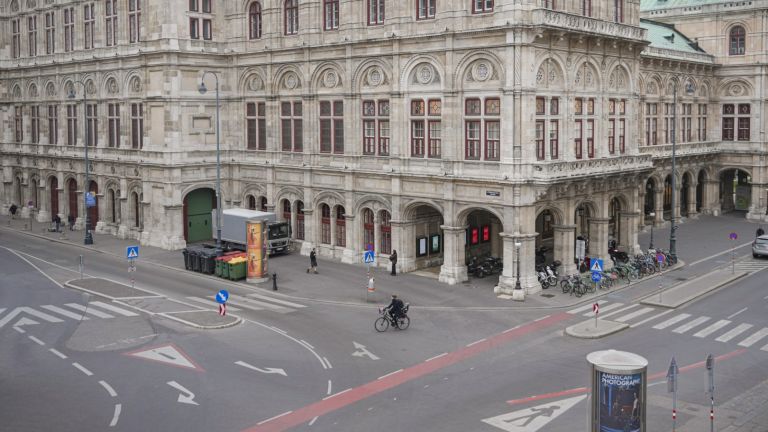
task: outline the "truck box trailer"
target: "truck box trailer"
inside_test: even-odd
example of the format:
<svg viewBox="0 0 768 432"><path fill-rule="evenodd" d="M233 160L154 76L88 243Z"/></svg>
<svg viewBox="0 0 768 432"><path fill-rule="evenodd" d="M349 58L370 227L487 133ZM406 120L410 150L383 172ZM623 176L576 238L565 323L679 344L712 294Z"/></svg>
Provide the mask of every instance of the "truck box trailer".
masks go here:
<svg viewBox="0 0 768 432"><path fill-rule="evenodd" d="M268 252L271 255L290 252L291 246L290 240L291 232L289 223L278 221L275 213L244 209L235 208L222 210L222 222L221 227L222 247L242 250L246 250L246 222L250 220L257 220L266 223ZM213 216L212 220L213 224L212 230L214 239L216 238L216 226L217 212L214 208L212 212Z"/></svg>

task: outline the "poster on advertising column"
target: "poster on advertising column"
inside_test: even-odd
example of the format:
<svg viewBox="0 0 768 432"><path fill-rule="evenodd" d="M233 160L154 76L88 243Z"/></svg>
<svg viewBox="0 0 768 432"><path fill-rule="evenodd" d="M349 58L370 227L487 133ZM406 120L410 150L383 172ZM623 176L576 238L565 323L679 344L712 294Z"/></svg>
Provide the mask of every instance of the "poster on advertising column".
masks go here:
<svg viewBox="0 0 768 432"><path fill-rule="evenodd" d="M248 281L256 281L264 279L267 275L267 270L266 225L260 221L246 221L246 241L247 265L247 277Z"/></svg>
<svg viewBox="0 0 768 432"><path fill-rule="evenodd" d="M599 415L599 432L640 432L643 415L641 411L643 406L642 373L624 375L598 371L599 393L600 402Z"/></svg>

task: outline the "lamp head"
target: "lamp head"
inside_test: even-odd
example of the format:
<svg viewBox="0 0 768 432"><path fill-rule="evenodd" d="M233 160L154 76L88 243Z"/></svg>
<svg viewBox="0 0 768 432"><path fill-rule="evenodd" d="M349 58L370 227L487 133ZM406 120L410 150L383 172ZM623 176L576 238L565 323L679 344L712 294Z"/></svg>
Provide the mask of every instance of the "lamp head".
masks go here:
<svg viewBox="0 0 768 432"><path fill-rule="evenodd" d="M517 248L521 247L522 243L518 242L517 242L514 244Z"/></svg>
<svg viewBox="0 0 768 432"><path fill-rule="evenodd" d="M198 90L200 94L206 94L207 90L207 88L204 82L201 81L200 85L198 86Z"/></svg>

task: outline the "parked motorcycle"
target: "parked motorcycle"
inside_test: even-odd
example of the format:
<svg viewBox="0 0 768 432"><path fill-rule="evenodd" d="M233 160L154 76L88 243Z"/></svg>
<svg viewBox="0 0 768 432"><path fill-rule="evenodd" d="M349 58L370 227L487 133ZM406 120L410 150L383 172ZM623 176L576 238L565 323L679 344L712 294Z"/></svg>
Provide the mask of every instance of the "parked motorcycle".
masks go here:
<svg viewBox="0 0 768 432"><path fill-rule="evenodd" d="M547 289L551 286L555 286L557 283L557 277L553 274L551 274L552 270L547 266L536 266L536 271L538 280L542 287L542 289Z"/></svg>
<svg viewBox="0 0 768 432"><path fill-rule="evenodd" d="M542 246L535 250L535 264L538 265L543 265L546 261L546 252L548 251L548 247Z"/></svg>
<svg viewBox="0 0 768 432"><path fill-rule="evenodd" d="M485 277L487 275L491 275L503 272L503 261L501 258L493 257L488 257L480 263L477 269L474 273L476 277L481 278Z"/></svg>
<svg viewBox="0 0 768 432"><path fill-rule="evenodd" d="M622 264L626 263L630 260L626 252L621 251L617 249L617 245L615 240L610 240L608 246L608 252L611 258L615 263Z"/></svg>

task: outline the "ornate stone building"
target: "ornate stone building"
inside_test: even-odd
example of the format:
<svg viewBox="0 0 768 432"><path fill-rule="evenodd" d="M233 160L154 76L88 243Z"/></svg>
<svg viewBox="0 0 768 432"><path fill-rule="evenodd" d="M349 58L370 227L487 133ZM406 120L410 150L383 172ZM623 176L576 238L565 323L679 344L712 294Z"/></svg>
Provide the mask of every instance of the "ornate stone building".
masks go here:
<svg viewBox="0 0 768 432"><path fill-rule="evenodd" d="M12 203L23 204L25 216L48 222L54 213L84 228L84 189L95 193L98 205L88 210L95 230L169 249L210 238L216 167L215 81L208 74L206 95L197 91L205 70L217 74L221 101L222 206L267 209L292 222L293 234L303 253L316 246L321 255L358 263L365 248L375 247L381 263L396 248L402 271L433 267L447 284L467 280L466 261L470 255L504 256L504 268L497 289L504 292L514 287L518 256L522 284L529 293L539 289L534 272L534 248L546 244L571 272L577 235L589 239L589 256L606 258L609 239L629 251L638 250L637 232L650 223L663 224L673 211L682 217L742 209L750 219L766 219L766 6L762 3L608 0L561 3L555 0L263 0L259 1L173 0L1 0L0 9L0 152L2 156L2 212ZM671 137L677 140L676 184L680 205L671 208ZM89 142L91 182L85 186L84 143Z"/></svg>

